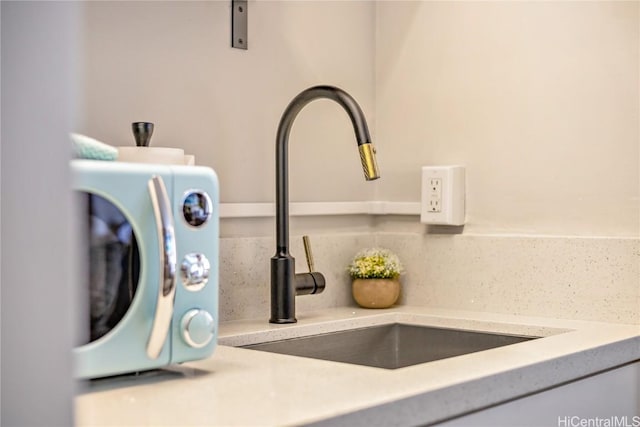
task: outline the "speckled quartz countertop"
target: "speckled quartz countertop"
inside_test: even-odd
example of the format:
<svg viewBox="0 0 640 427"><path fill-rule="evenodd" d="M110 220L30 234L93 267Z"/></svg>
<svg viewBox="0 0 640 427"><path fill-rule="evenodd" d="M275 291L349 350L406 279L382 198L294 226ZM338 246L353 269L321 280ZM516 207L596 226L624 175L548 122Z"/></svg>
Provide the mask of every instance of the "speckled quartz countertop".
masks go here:
<svg viewBox="0 0 640 427"><path fill-rule="evenodd" d="M266 320L229 322L220 326L218 348L211 358L144 374L91 381L76 398L76 421L78 425L171 425L175 426L202 425L222 426L327 424L342 425L415 425L435 422L497 404L640 359L640 326L526 317L403 306L386 310L367 310L348 307L301 315L295 325L271 325ZM238 348L233 346L395 322L544 337L513 345L393 370L289 356Z"/></svg>

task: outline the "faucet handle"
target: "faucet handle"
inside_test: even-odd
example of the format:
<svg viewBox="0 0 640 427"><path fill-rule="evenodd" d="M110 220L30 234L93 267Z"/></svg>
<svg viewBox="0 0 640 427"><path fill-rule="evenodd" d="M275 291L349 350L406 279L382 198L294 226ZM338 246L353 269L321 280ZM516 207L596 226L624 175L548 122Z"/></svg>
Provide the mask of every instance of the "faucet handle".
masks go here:
<svg viewBox="0 0 640 427"><path fill-rule="evenodd" d="M295 283L296 295L300 295L317 294L323 292L325 285L325 277L319 272L313 271L315 270L309 237L304 234L303 241L307 264L309 269L309 273L305 273L295 274Z"/></svg>
<svg viewBox="0 0 640 427"><path fill-rule="evenodd" d="M309 269L309 273L314 271L314 263L313 258L310 241L308 235L304 235L303 238L303 242L305 253L307 264Z"/></svg>

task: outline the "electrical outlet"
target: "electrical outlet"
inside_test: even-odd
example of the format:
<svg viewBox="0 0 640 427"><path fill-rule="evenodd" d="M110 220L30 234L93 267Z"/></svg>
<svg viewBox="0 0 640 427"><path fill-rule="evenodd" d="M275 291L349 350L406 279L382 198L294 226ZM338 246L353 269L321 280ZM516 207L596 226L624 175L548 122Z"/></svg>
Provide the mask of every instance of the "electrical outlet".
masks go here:
<svg viewBox="0 0 640 427"><path fill-rule="evenodd" d="M442 178L430 178L429 181L429 187L428 192L429 204L428 208L430 212L441 212L442 202Z"/></svg>
<svg viewBox="0 0 640 427"><path fill-rule="evenodd" d="M463 225L465 214L465 170L463 166L426 166L422 168L422 197L421 222L429 224L452 225Z"/></svg>

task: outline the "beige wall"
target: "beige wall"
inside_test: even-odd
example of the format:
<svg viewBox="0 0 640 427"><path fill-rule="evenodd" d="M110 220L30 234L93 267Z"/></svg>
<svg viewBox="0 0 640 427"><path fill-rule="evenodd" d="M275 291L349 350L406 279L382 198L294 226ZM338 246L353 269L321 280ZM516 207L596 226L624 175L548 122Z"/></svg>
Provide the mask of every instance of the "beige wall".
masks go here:
<svg viewBox="0 0 640 427"><path fill-rule="evenodd" d="M87 73L84 83L86 122L80 131L113 145L133 145L130 122L149 121L156 123L152 145L180 147L195 155L197 163L213 167L220 176L222 202L272 202L275 197L275 134L281 114L292 98L307 87L318 84L330 84L342 87L354 96L369 119L369 125L374 133L374 4L369 2L318 1L310 2L249 1L249 49L245 51L230 48L231 33L230 1L186 2L86 2L85 62ZM343 201L372 199L375 186L364 182L356 144L348 117L337 104L324 100L312 103L302 111L291 133L290 153L291 201Z"/></svg>
<svg viewBox="0 0 640 427"><path fill-rule="evenodd" d="M152 145L182 147L202 164L213 167L220 175L222 203L274 201L274 153L276 128L284 107L300 90L315 84L335 84L349 91L362 105L378 148L382 179L373 183L364 183L348 118L340 108L328 101L317 101L304 109L292 130L290 150L291 201L419 200L420 170L421 165L465 164L467 168L467 234L517 233L537 235L638 236L640 227L639 14L638 2L603 2L253 1L249 3L249 51L230 49L230 7L227 1L202 2L87 2L86 18L84 102L86 119L80 131L114 145L133 144L128 123L142 119L157 123ZM424 230L415 216L403 218L310 218L297 220L312 231L373 228L388 231ZM223 220L222 235L271 235L273 220Z"/></svg>
<svg viewBox="0 0 640 427"><path fill-rule="evenodd" d="M419 199L420 165L463 164L467 166L467 224L464 233L513 233L536 234L639 236L639 52L639 2L378 2L376 8L376 100L377 136L386 166L384 180L379 181L379 199L405 201Z"/></svg>

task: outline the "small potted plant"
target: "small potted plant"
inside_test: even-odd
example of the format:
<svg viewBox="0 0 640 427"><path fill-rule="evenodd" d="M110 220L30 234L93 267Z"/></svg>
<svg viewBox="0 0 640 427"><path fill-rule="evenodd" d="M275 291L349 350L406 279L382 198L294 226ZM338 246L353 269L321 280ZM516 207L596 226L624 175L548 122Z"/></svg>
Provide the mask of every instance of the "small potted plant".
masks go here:
<svg viewBox="0 0 640 427"><path fill-rule="evenodd" d="M352 293L354 298L359 305L366 308L386 308L391 306L397 301L400 291L399 277L403 272L403 268L398 256L388 249L380 248L370 248L358 252L350 263L348 270L352 280Z"/></svg>

